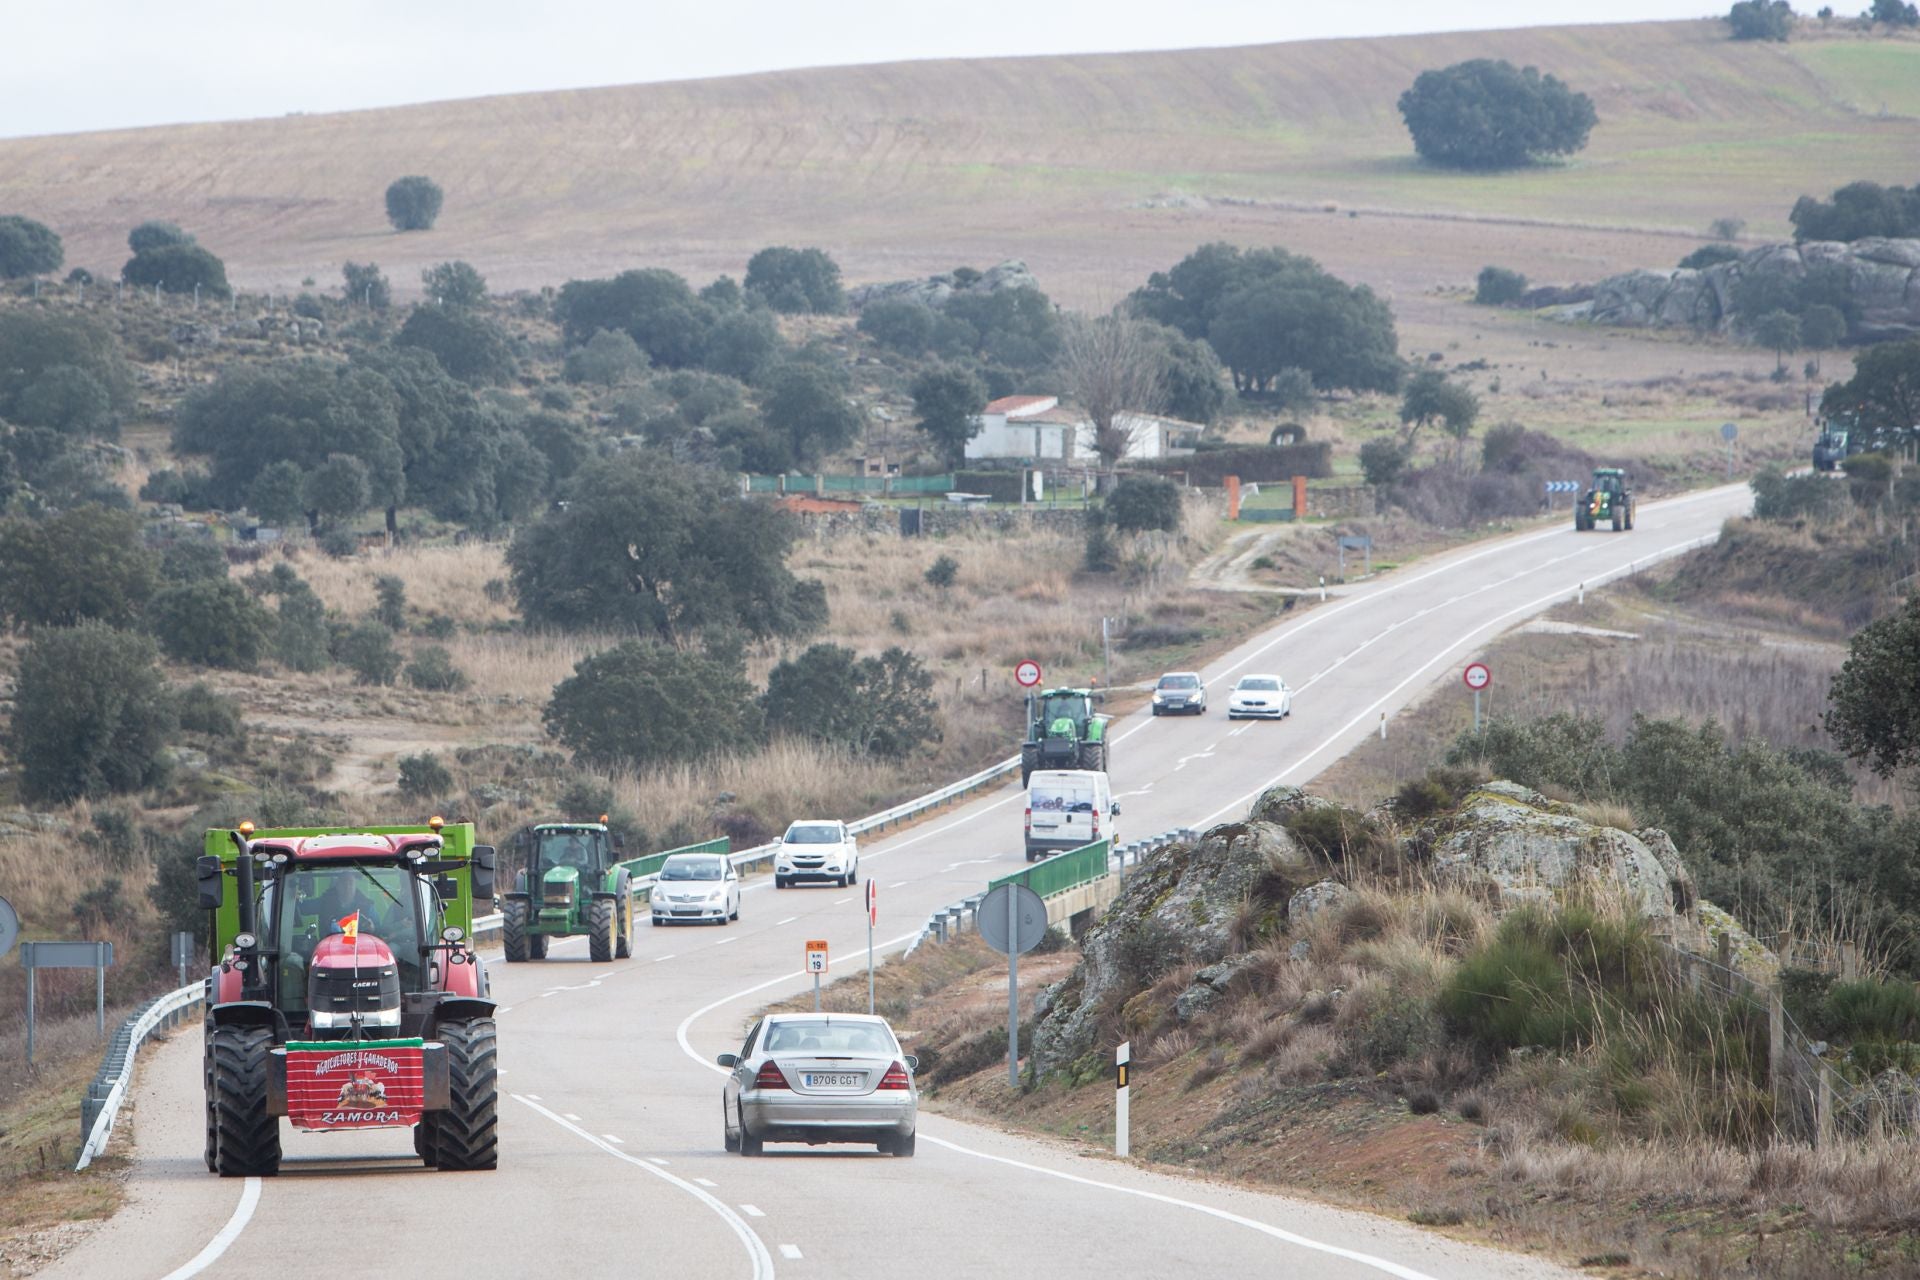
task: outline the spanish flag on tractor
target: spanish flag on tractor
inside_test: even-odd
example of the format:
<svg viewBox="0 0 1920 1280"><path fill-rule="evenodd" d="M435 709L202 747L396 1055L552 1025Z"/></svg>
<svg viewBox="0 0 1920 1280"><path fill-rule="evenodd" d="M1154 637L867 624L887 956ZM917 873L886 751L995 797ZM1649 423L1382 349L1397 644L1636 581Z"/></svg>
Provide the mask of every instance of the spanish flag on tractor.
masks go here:
<svg viewBox="0 0 1920 1280"><path fill-rule="evenodd" d="M358 930L360 922L360 912L356 910L336 921L336 925L341 930L344 940L349 943L356 943Z"/></svg>

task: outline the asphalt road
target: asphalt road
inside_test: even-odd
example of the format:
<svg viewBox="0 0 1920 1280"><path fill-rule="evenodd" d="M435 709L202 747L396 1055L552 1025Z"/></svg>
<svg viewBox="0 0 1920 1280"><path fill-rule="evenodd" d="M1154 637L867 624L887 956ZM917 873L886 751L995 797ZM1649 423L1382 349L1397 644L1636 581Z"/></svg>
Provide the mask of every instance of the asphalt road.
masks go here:
<svg viewBox="0 0 1920 1280"><path fill-rule="evenodd" d="M749 885L738 925L639 929L633 960L593 966L580 939L555 946L550 961L491 969L501 1007L502 1165L495 1173L445 1174L419 1168L404 1130L345 1135L286 1134L284 1173L272 1180L220 1180L202 1165L198 1035L180 1035L143 1058L131 1119L138 1149L127 1208L44 1275L50 1277L337 1276L343 1267L423 1273L465 1257L500 1275L850 1276L898 1272L931 1276L1217 1274L1469 1278L1571 1275L1536 1259L1467 1246L1388 1219L1168 1175L926 1114L912 1161L855 1150L774 1147L758 1161L722 1152L717 1053L734 1048L758 1005L803 988L802 941L828 938L837 970L863 960L866 935L861 889L773 889L764 878ZM1111 765L1124 840L1236 816L1266 784L1309 779L1439 679L1452 680L1488 639L1558 601L1702 541L1750 502L1743 485L1646 506L1632 534L1539 531L1473 547L1407 568L1282 622L1205 670L1215 707L1203 718L1131 716L1117 726ZM862 872L880 884L881 951L903 948L930 911L1021 865L1021 792L1009 786L863 849ZM1245 672L1278 672L1297 691L1290 721L1227 724L1224 693Z"/></svg>

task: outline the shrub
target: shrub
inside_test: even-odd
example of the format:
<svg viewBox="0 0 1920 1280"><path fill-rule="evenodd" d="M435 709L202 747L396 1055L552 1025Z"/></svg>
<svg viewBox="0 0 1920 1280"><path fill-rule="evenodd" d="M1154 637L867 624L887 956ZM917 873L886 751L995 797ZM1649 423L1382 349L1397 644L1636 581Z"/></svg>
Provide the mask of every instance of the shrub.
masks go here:
<svg viewBox="0 0 1920 1280"><path fill-rule="evenodd" d="M429 299L442 307L469 308L478 306L485 300L487 292L484 278L471 264L457 260L437 264L424 270L421 275L424 291Z"/></svg>
<svg viewBox="0 0 1920 1280"><path fill-rule="evenodd" d="M222 260L198 244L171 244L139 251L123 266L122 277L129 285L157 287L168 293L191 294L197 291L210 297L225 297L231 292Z"/></svg>
<svg viewBox="0 0 1920 1280"><path fill-rule="evenodd" d="M941 739L937 704L931 696L932 678L916 655L896 645L877 657L857 657L851 649L819 643L772 669L761 703L769 731L790 733L845 747L856 753L899 758L923 752Z"/></svg>
<svg viewBox="0 0 1920 1280"><path fill-rule="evenodd" d="M402 795L415 800L436 800L448 796L454 788L454 780L450 772L432 751L402 756L398 759L398 790Z"/></svg>
<svg viewBox="0 0 1920 1280"><path fill-rule="evenodd" d="M385 203L388 219L395 229L402 232L431 229L441 211L444 195L440 187L426 176L410 175L396 180L385 191Z"/></svg>
<svg viewBox="0 0 1920 1280"><path fill-rule="evenodd" d="M1394 484L1403 474L1409 460L1409 452L1402 442L1390 436L1381 436L1368 441L1360 448L1359 459L1364 479L1370 486L1385 487Z"/></svg>
<svg viewBox="0 0 1920 1280"><path fill-rule="evenodd" d="M391 632L377 622L365 622L346 628L334 638L333 657L354 672L357 683L378 686L391 685L402 667L402 659L394 645Z"/></svg>
<svg viewBox="0 0 1920 1280"><path fill-rule="evenodd" d="M1727 16L1733 40L1760 40L1782 42L1787 41L1793 22L1793 12L1786 0L1736 0Z"/></svg>
<svg viewBox="0 0 1920 1280"><path fill-rule="evenodd" d="M20 626L70 626L84 619L98 619L119 627L133 624L158 582L158 557L140 542L138 517L97 506L81 506L38 522L15 518L0 523L0 615Z"/></svg>
<svg viewBox="0 0 1920 1280"><path fill-rule="evenodd" d="M1702 270L1720 263L1740 260L1743 252L1734 245L1722 243L1712 243L1697 248L1681 259L1677 265L1682 269Z"/></svg>
<svg viewBox="0 0 1920 1280"><path fill-rule="evenodd" d="M272 633L271 621L243 586L224 577L217 579L203 579L170 586L154 596L150 610L151 627L163 651L176 660L208 666L251 671L268 649Z"/></svg>
<svg viewBox="0 0 1920 1280"><path fill-rule="evenodd" d="M162 680L152 639L87 621L77 626L39 630L20 658L7 743L18 766L21 791L30 800L60 803L79 798L138 790L161 777L160 748L172 724L173 707Z"/></svg>
<svg viewBox="0 0 1920 1280"><path fill-rule="evenodd" d="M431 354L446 372L460 381L475 385L504 383L512 378L515 368L513 353L504 331L484 313L447 307L423 306L413 309L394 341L397 346L418 348Z"/></svg>
<svg viewBox="0 0 1920 1280"><path fill-rule="evenodd" d="M924 579L928 584L943 590L952 586L958 577L959 563L951 557L943 554L934 561L925 572Z"/></svg>
<svg viewBox="0 0 1920 1280"><path fill-rule="evenodd" d="M585 761L600 767L639 767L695 761L723 753L748 751L758 744L759 710L739 655L680 650L631 639L580 661L571 675L557 685L542 717L547 730Z"/></svg>
<svg viewBox="0 0 1920 1280"><path fill-rule="evenodd" d="M1127 533L1154 531L1174 532L1180 530L1183 514L1180 489L1169 479L1138 476L1123 477L1104 501L1115 529Z"/></svg>
<svg viewBox="0 0 1920 1280"><path fill-rule="evenodd" d="M59 236L42 223L17 215L0 215L0 278L20 278L52 272L60 267L64 259L64 250Z"/></svg>
<svg viewBox="0 0 1920 1280"><path fill-rule="evenodd" d="M1526 293L1528 282L1524 275L1516 271L1490 265L1482 268L1477 278L1475 302L1482 305L1503 306L1516 302Z"/></svg>
<svg viewBox="0 0 1920 1280"><path fill-rule="evenodd" d="M611 388L642 380L651 365L645 354L628 334L622 331L601 329L584 345L567 354L565 365L565 378L573 383L590 383Z"/></svg>
<svg viewBox="0 0 1920 1280"><path fill-rule="evenodd" d="M838 265L824 252L818 249L797 250L785 247L769 247L758 252L749 261L743 285L746 295L765 302L775 310L785 313L839 314L845 307Z"/></svg>
<svg viewBox="0 0 1920 1280"><path fill-rule="evenodd" d="M175 584L204 580L225 580L228 576L228 566L225 554L220 547L210 542L194 540L182 540L167 544L161 552L160 575L164 581Z"/></svg>
<svg viewBox="0 0 1920 1280"><path fill-rule="evenodd" d="M1591 100L1551 75L1542 76L1534 67L1517 68L1504 61L1477 59L1421 73L1397 103L1420 156L1432 163L1467 169L1498 169L1523 165L1542 155L1574 153L1584 147L1597 118Z"/></svg>
<svg viewBox="0 0 1920 1280"><path fill-rule="evenodd" d="M364 306L374 311L387 311L391 305L391 289L389 281L375 263L359 264L347 261L342 268L345 295L349 304Z"/></svg>
<svg viewBox="0 0 1920 1280"><path fill-rule="evenodd" d="M919 355L927 350L932 341L938 317L928 305L904 299L878 299L862 308L856 328L881 345L906 355Z"/></svg>
<svg viewBox="0 0 1920 1280"><path fill-rule="evenodd" d="M376 600L374 619L390 630L398 632L406 630L406 597L404 580L391 575L379 575L375 580Z"/></svg>
<svg viewBox="0 0 1920 1280"><path fill-rule="evenodd" d="M403 675L408 684L422 690L441 692L459 692L470 686L469 678L459 669L446 649L438 646L428 646L417 653L413 660L405 667Z"/></svg>
<svg viewBox="0 0 1920 1280"><path fill-rule="evenodd" d="M244 738L244 723L239 705L235 699L219 693L203 681L196 681L173 691L173 704L178 727L182 732L201 735L235 745Z"/></svg>
<svg viewBox="0 0 1920 1280"><path fill-rule="evenodd" d="M1110 519L1103 507L1093 507L1086 514L1083 568L1089 573L1111 573L1119 566L1119 553L1111 532Z"/></svg>

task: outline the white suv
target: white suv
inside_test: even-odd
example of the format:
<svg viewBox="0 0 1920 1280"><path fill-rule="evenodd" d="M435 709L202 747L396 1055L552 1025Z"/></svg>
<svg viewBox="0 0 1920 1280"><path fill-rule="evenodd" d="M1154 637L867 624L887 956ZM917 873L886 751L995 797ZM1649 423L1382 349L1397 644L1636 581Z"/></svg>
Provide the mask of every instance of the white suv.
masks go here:
<svg viewBox="0 0 1920 1280"><path fill-rule="evenodd" d="M805 879L848 887L858 882L858 843L843 822L828 820L802 820L792 823L783 836L775 857L775 888L787 888Z"/></svg>

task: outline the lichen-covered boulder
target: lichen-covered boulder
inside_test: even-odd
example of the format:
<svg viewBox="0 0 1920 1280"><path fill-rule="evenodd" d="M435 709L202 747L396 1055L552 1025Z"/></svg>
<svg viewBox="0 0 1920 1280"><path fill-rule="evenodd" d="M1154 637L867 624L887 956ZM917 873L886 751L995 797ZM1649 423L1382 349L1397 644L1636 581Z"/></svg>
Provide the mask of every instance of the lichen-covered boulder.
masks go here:
<svg viewBox="0 0 1920 1280"><path fill-rule="evenodd" d="M1698 896L1692 875L1683 862L1671 837L1663 830L1656 828L1645 828L1634 833L1660 863L1668 878L1669 891L1674 911L1683 915L1693 910Z"/></svg>
<svg viewBox="0 0 1920 1280"><path fill-rule="evenodd" d="M1335 807L1331 801L1310 794L1297 787L1283 784L1269 787L1255 801L1249 813L1249 821L1281 824L1295 814L1312 809Z"/></svg>
<svg viewBox="0 0 1920 1280"><path fill-rule="evenodd" d="M1298 922L1312 917L1339 904L1351 896L1351 890L1344 884L1334 879L1325 879L1300 890L1289 899L1287 914L1289 922Z"/></svg>
<svg viewBox="0 0 1920 1280"><path fill-rule="evenodd" d="M1253 955L1242 953L1201 969L1195 976L1194 981L1175 999L1174 1012L1176 1020L1185 1023L1212 1008L1226 993L1233 978L1256 960Z"/></svg>
<svg viewBox="0 0 1920 1280"><path fill-rule="evenodd" d="M1303 883L1322 878L1327 869L1297 845L1283 828L1271 822L1250 821L1218 825L1190 844L1168 846L1127 873L1118 895L1082 939L1082 960L1070 977L1047 994L1047 1010L1035 1030L1032 1053L1036 1072L1042 1076L1066 1067L1096 1047L1093 1039L1100 1019L1160 975L1183 964L1215 965L1228 955L1233 923L1262 880L1276 873ZM1197 995L1188 1004L1207 1002L1208 997Z"/></svg>
<svg viewBox="0 0 1920 1280"><path fill-rule="evenodd" d="M1668 871L1645 843L1631 833L1595 824L1578 817L1570 809L1513 784L1494 783L1475 790L1435 833L1431 844L1434 874L1445 884L1494 895L1509 906L1541 900L1574 889L1614 890L1624 894L1646 917L1671 917L1676 910Z"/></svg>

